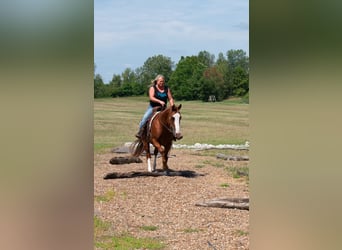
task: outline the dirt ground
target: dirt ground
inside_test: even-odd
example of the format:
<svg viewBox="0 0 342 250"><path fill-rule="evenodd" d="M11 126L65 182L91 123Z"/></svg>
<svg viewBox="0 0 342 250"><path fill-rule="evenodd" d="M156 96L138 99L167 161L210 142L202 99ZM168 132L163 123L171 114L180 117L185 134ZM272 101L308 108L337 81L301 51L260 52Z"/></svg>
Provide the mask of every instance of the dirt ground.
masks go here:
<svg viewBox="0 0 342 250"><path fill-rule="evenodd" d="M205 156L190 150L174 149L170 151L169 167L174 170L190 170L203 175L192 178L163 176L157 177L141 177L121 179L102 179L106 174L114 172L147 171L146 157L141 156L143 163L135 163L120 165L111 165L108 161L114 156L125 156L125 154L110 153L95 155L94 184L94 192L95 198L112 191L113 197L108 201L99 201L95 199L94 204L95 215L105 221L110 222L115 233L128 233L136 237L148 237L157 239L166 244L166 249L188 250L207 249L225 250L230 249L249 249L249 210L195 206L196 203L218 198L249 198L248 182L245 177L234 178L226 167L238 167L242 165L247 166L246 162L236 161L229 161L218 159L214 156ZM161 158L157 159L157 169L161 168ZM143 227L153 226L156 230L144 230Z"/></svg>

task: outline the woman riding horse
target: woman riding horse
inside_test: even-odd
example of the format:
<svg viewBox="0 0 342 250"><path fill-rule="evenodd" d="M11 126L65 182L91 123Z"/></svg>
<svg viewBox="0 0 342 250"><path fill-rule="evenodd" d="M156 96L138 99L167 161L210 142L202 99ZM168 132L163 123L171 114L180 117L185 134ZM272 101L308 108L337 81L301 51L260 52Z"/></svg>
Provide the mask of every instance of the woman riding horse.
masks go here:
<svg viewBox="0 0 342 250"><path fill-rule="evenodd" d="M170 105L170 106L174 106L174 102L171 91L165 84L165 77L162 75L157 75L155 79L152 81L152 85L149 89L149 98L150 102L148 107L139 125L139 131L136 135L137 138L141 138L143 132L143 128L147 121L150 117L152 115L154 107L159 107L163 109L167 107L167 102L169 99Z"/></svg>
<svg viewBox="0 0 342 250"><path fill-rule="evenodd" d="M156 170L156 161L158 152L162 155L163 169L168 175L169 169L167 164L168 158L168 153L171 148L173 140L180 139L182 138L180 127L180 123L181 117L180 110L182 106L181 103L178 107L174 105L170 106L164 110L154 114L149 123L143 126L143 132L140 137L132 144L132 155L138 157L145 149L147 162L149 172L152 172ZM155 157L153 167L151 164L150 143L152 143L154 147L154 153Z"/></svg>

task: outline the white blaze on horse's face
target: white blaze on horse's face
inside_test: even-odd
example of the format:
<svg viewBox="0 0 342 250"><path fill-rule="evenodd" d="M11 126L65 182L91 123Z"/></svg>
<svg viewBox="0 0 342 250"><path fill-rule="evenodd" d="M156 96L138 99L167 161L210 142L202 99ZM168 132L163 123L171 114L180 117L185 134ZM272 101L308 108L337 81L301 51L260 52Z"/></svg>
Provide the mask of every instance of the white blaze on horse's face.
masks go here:
<svg viewBox="0 0 342 250"><path fill-rule="evenodd" d="M176 113L173 115L174 119L175 131L176 137L181 134L180 129L180 114L178 113Z"/></svg>

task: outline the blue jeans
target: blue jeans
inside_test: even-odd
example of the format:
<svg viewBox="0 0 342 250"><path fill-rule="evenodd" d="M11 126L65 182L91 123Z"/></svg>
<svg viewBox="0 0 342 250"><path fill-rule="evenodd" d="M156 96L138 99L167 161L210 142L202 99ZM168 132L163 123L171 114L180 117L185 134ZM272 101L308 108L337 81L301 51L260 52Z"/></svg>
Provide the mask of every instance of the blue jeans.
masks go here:
<svg viewBox="0 0 342 250"><path fill-rule="evenodd" d="M152 115L153 111L153 109L151 105L149 105L141 121L140 120L139 128L142 128L145 123L147 122L148 118Z"/></svg>

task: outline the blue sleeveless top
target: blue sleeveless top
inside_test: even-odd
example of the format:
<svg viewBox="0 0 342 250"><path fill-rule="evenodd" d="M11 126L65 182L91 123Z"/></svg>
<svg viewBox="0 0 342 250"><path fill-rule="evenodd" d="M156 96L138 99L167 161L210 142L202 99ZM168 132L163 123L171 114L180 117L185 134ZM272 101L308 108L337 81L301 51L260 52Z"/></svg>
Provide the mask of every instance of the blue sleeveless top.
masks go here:
<svg viewBox="0 0 342 250"><path fill-rule="evenodd" d="M154 97L158 99L159 100L163 101L165 103L165 107L167 105L168 95L168 87L166 86L164 86L164 92L162 92L158 91L157 87L155 85L153 86L155 91ZM150 105L153 107L161 106L161 104L159 103L154 102L150 100Z"/></svg>

